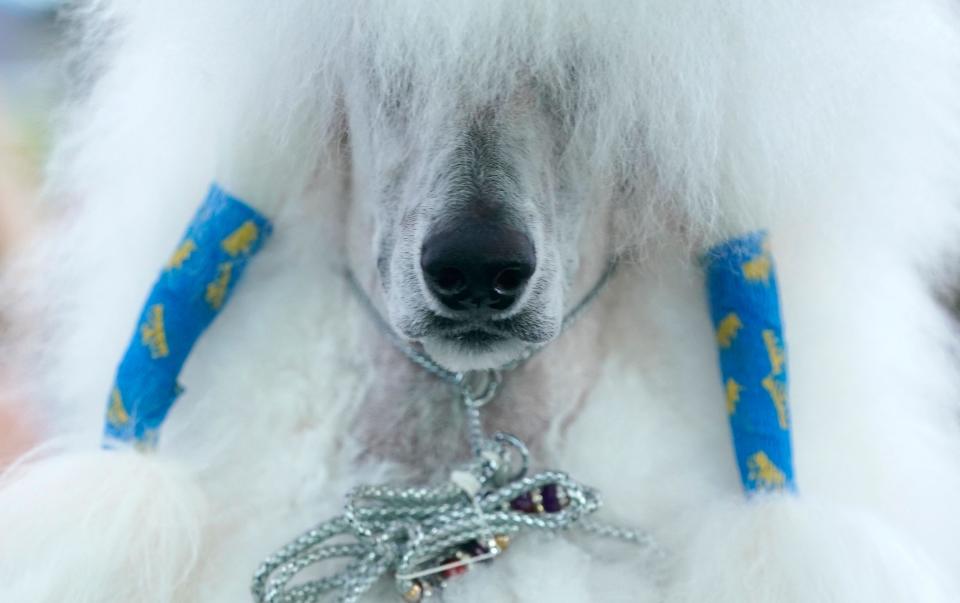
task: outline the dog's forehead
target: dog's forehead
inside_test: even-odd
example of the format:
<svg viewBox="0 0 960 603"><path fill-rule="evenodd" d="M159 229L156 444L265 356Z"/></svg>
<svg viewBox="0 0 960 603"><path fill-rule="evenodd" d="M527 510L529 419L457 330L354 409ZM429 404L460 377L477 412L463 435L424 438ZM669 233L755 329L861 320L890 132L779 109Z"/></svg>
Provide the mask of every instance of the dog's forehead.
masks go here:
<svg viewBox="0 0 960 603"><path fill-rule="evenodd" d="M394 124L401 123L409 124L415 121L418 128L424 128L432 121L440 121L444 127L465 130L490 129L543 114L554 114L570 106L571 90L561 89L552 83L531 78L506 84L501 88L489 88L478 94L469 90L453 81L449 81L440 86L412 81L402 74L394 74L389 80L371 76L355 84L347 98L348 110L360 110L370 119Z"/></svg>
<svg viewBox="0 0 960 603"><path fill-rule="evenodd" d="M402 61L400 57L379 57L368 51L351 57L339 72L350 109L367 111L370 117L394 121L418 121L418 127L424 127L424 117L444 115L450 120L492 123L491 116L502 120L519 119L536 111L554 113L573 110L583 93L579 88L582 57L572 55L561 61L538 65L516 56L501 61L497 70L489 72L461 59L462 64L426 67L416 63ZM483 58L474 57L476 61L484 62Z"/></svg>

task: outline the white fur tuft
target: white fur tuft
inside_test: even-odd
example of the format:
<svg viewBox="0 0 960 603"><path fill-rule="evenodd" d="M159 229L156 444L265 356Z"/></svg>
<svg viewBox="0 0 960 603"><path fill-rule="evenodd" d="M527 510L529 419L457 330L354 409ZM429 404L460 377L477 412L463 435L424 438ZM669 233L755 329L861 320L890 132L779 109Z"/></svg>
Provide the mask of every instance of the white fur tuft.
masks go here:
<svg viewBox="0 0 960 603"><path fill-rule="evenodd" d="M697 531L680 564L671 603L770 603L817 603L821 602L866 603L938 603L958 600L927 555L900 533L895 532L881 520L862 509L849 509L800 497L777 495L744 502L712 505L694 522Z"/></svg>
<svg viewBox="0 0 960 603"><path fill-rule="evenodd" d="M184 470L176 464L132 452L102 451L52 457L22 466L4 480L0 496L0 600L12 602L49 603L68 601L75 603L148 603L178 600L177 593L197 561L206 509L205 497Z"/></svg>

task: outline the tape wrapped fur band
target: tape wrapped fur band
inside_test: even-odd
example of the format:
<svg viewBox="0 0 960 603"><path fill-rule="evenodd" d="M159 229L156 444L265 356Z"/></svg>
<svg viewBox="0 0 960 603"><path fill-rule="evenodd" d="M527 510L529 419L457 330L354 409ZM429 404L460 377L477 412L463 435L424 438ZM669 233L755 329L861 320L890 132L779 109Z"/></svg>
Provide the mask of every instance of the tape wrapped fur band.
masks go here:
<svg viewBox="0 0 960 603"><path fill-rule="evenodd" d="M148 297L129 345L119 365L107 407L104 438L105 448L121 443L148 448L155 446L159 428L182 389L177 380L180 371L196 341L225 305L251 257L258 251L271 231L270 222L259 212L214 184L190 224L182 240L161 272Z"/></svg>
<svg viewBox="0 0 960 603"><path fill-rule="evenodd" d="M715 330L727 407L742 484L748 492L795 489L790 432L790 420L787 396L787 364L775 268L766 232L760 231L727 241L710 249L703 258L712 320Z"/></svg>
<svg viewBox="0 0 960 603"><path fill-rule="evenodd" d="M157 280L143 308L135 332L117 370L114 386L109 396L104 431L104 447L132 444L139 448L152 448L156 443L162 423L182 389L177 378L194 344L227 302L251 257L258 251L272 230L268 218L214 184ZM727 406L741 479L747 491L795 489L787 398L787 369L775 270L765 231L757 232L716 245L704 255L710 309L716 335Z"/></svg>

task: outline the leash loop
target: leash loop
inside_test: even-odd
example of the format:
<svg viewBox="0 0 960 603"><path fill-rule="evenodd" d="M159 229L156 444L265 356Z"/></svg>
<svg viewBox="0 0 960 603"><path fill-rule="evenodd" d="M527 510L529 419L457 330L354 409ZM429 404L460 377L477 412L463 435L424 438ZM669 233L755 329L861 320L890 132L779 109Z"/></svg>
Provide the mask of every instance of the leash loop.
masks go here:
<svg viewBox="0 0 960 603"><path fill-rule="evenodd" d="M462 403L472 458L469 463L451 472L451 480L436 486L394 487L388 485L358 486L350 492L342 515L318 525L266 559L255 574L251 590L256 603L311 603L336 592L338 603L356 603L383 575L392 574L398 592L406 603L418 603L444 587L447 579L468 570L471 565L498 557L507 547L513 534L532 530L556 533L581 524L585 531L638 544L656 554L658 550L650 534L584 520L600 508L599 494L559 471L544 471L528 477L531 453L525 443L513 434L498 432L491 437L485 434L479 411L496 397L503 379L502 371L517 368L543 346L529 346L517 361L498 369L462 372L449 371L395 334L350 273L347 277L364 306L399 350L409 359L457 390L458 401ZM303 570L325 560L349 558L345 568L327 577L290 585L291 581ZM612 262L593 288L564 318L563 330L574 322L612 276L616 264Z"/></svg>
<svg viewBox="0 0 960 603"><path fill-rule="evenodd" d="M460 388L464 403L469 408L480 409L495 398L502 382L502 372L497 369L489 369L481 371L472 371L465 373L461 373Z"/></svg>

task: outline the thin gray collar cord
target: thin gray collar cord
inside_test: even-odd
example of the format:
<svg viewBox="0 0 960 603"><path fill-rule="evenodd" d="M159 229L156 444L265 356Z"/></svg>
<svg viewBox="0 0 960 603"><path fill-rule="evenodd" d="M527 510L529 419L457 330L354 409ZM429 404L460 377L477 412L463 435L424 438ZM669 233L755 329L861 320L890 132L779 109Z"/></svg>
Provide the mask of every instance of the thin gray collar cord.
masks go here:
<svg viewBox="0 0 960 603"><path fill-rule="evenodd" d="M252 594L256 603L313 603L335 592L339 603L355 603L384 575L392 573L398 594L409 603L416 603L440 591L449 579L466 571L471 565L492 559L505 551L513 534L523 531L559 532L575 526L596 535L615 538L639 545L655 558L664 556L649 533L597 523L586 518L602 505L596 492L558 471L544 471L528 477L529 450L518 437L500 431L489 437L483 432L480 409L496 397L501 381L501 371L513 369L541 349L533 345L519 360L498 370L463 373L449 371L396 336L350 273L348 279L364 306L392 342L413 362L456 388L458 401L464 403L472 460L451 472L449 482L427 487L358 486L348 494L344 514L309 530L267 558L253 577ZM348 559L346 566L338 572L323 578L293 583L298 574L310 566L332 559ZM564 318L563 329L568 328L594 299L613 274L616 265L612 262L593 288Z"/></svg>
<svg viewBox="0 0 960 603"><path fill-rule="evenodd" d="M416 349L398 335L381 314L351 271L346 270L344 274L349 286L366 311L395 347L410 360L439 379L464 390L468 373L450 371L442 366L425 353ZM585 310L600 294L616 272L618 264L615 260L611 260L592 288L564 315L561 326L561 333L569 329L582 315ZM514 369L522 364L543 348L544 344L528 346L519 358L498 369L490 370L506 371Z"/></svg>

